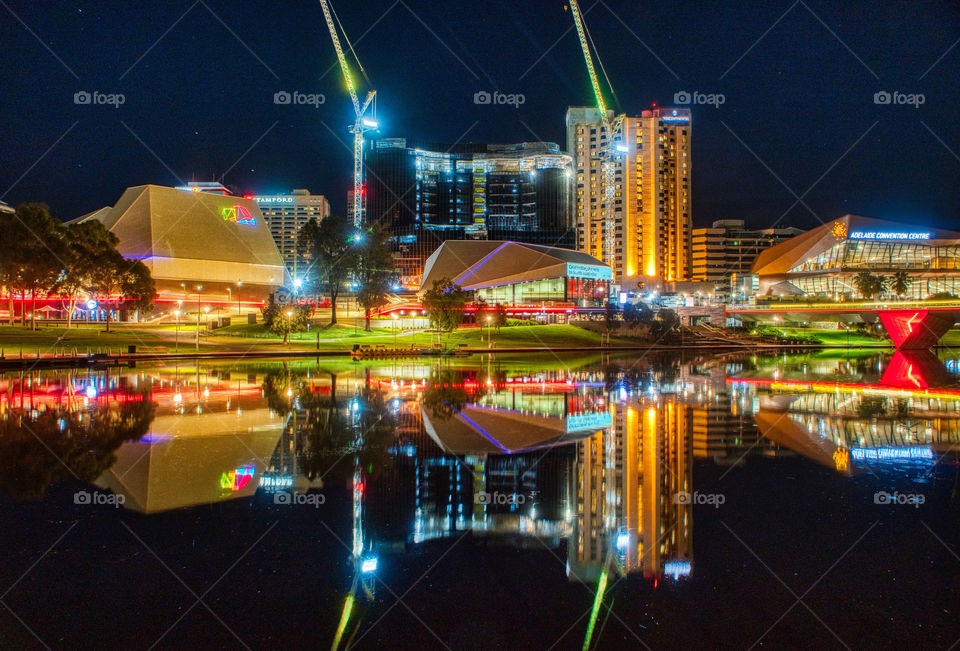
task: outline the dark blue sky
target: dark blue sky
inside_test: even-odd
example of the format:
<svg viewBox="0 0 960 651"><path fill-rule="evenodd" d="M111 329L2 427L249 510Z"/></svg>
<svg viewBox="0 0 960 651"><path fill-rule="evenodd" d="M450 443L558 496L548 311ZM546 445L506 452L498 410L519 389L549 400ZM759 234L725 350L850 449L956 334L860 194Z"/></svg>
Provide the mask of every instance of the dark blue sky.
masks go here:
<svg viewBox="0 0 960 651"><path fill-rule="evenodd" d="M583 0L586 20L624 111L634 114L654 103L669 106L678 91L724 94L722 106L693 106L693 182L695 226L723 218L743 218L758 228L777 222L808 227L848 212L960 229L960 114L957 85L960 74L960 10L955 2L826 3L814 0L746 3L739 0L685 3ZM242 192L275 192L303 186L329 197L335 210L343 211L352 167L347 128L353 117L318 1L220 0L153 2L89 2L4 0L1 5L0 195L9 203L46 200L60 218L71 218L115 201L127 186L217 177ZM565 107L593 102L571 15L561 0L466 2L332 0L377 91L381 134L442 142L509 142L541 139L563 144ZM521 107L474 105L474 93L485 90L524 94ZM327 101L319 107L274 105L274 92L324 93ZM77 91L124 94L123 106L74 104ZM922 106L874 104L878 91L924 94Z"/></svg>

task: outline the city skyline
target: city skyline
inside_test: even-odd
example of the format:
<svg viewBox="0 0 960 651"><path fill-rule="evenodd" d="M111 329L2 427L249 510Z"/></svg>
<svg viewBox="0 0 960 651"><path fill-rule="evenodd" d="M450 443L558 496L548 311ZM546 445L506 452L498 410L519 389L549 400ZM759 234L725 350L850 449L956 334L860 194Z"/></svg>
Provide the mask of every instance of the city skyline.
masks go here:
<svg viewBox="0 0 960 651"><path fill-rule="evenodd" d="M719 219L745 219L750 227L813 226L848 213L948 227L958 222L959 137L952 83L960 66L960 49L954 48L959 18L946 2L921 7L910 17L863 8L788 4L751 8L724 3L706 13L695 5L642 7L613 2L582 6L593 38L620 101L613 106L629 114L688 98L697 128L692 191L695 228ZM0 75L12 101L0 108L7 131L4 162L0 162L0 192L5 202L46 201L60 219L71 219L111 203L125 187L216 179L243 192L275 193L306 186L330 199L334 213L345 214L352 155L347 128L352 114L317 2L280 13L257 1L238 14L229 4L212 2L161 8L147 21L133 8L107 12L92 3L40 9L13 1L0 14L10 64ZM591 92L569 11L556 7L503 5L501 11L403 2L339 7L340 19L378 93L379 137L406 137L450 143L563 142L566 107L591 105Z"/></svg>

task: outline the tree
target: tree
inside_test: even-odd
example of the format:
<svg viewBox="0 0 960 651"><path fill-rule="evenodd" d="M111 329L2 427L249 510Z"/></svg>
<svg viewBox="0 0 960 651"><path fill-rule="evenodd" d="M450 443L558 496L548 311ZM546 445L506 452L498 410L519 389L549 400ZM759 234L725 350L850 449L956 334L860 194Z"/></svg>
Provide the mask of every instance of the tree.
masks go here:
<svg viewBox="0 0 960 651"><path fill-rule="evenodd" d="M858 273L853 280L858 291L864 298L869 299L873 298L884 291L888 284L888 280L883 276L873 274L865 270Z"/></svg>
<svg viewBox="0 0 960 651"><path fill-rule="evenodd" d="M890 287L897 296L905 296L912 281L908 272L904 271L898 271L893 275Z"/></svg>
<svg viewBox="0 0 960 651"><path fill-rule="evenodd" d="M608 300L605 307L605 322L607 330L610 331L619 326L619 322L617 318L619 313L618 305Z"/></svg>
<svg viewBox="0 0 960 651"><path fill-rule="evenodd" d="M54 288L61 275L64 253L63 249L62 226L50 213L48 207L41 203L29 203L18 206L3 235L5 264L9 271L7 281L10 293L16 292L20 294L22 324L26 325L25 301L28 292L31 299L31 328L35 327L36 300L38 294L46 295Z"/></svg>
<svg viewBox="0 0 960 651"><path fill-rule="evenodd" d="M78 297L83 293L89 291L90 281L96 270L97 263L108 251L115 251L120 239L111 232L98 220L91 220L65 226L64 267L56 288L62 296L66 296L68 300L67 328L71 327L73 314Z"/></svg>
<svg viewBox="0 0 960 651"><path fill-rule="evenodd" d="M310 310L307 306L289 304L282 305L276 301L275 293L271 293L268 298L268 302L262 311L266 328L275 335L283 337L283 344L287 343L289 334L304 331L307 327Z"/></svg>
<svg viewBox="0 0 960 651"><path fill-rule="evenodd" d="M110 332L113 307L118 309L121 305L131 309L147 311L153 308L153 300L156 296L155 285L147 267L140 261L128 260L113 248L103 251L95 257L87 288L101 305L106 305L106 331Z"/></svg>
<svg viewBox="0 0 960 651"><path fill-rule="evenodd" d="M492 324L497 329L498 335L500 331L500 328L507 325L508 321L507 311L504 305L500 303L497 303L494 308L492 313L493 319Z"/></svg>
<svg viewBox="0 0 960 651"><path fill-rule="evenodd" d="M354 259L356 276L359 286L357 301L365 310L365 331L369 332L371 328L371 311L383 306L386 302L390 283L395 273L395 264L389 241L391 234L379 226L374 226L364 234L359 253Z"/></svg>
<svg viewBox="0 0 960 651"><path fill-rule="evenodd" d="M678 314L673 310L668 308L664 308L659 311L656 318L651 323L651 334L658 340L666 336L666 335L679 329L681 325L681 320Z"/></svg>
<svg viewBox="0 0 960 651"><path fill-rule="evenodd" d="M432 287L423 294L423 305L427 309L431 325L441 332L451 332L457 328L463 320L465 307L469 297L469 293L463 290L460 286L455 284L448 278L443 278L433 282Z"/></svg>
<svg viewBox="0 0 960 651"><path fill-rule="evenodd" d="M310 274L311 283L318 294L324 293L324 288L331 299L331 315L330 326L337 323L336 301L344 284L352 272L357 266L356 261L361 241L352 224L342 217L330 215L319 222L313 217L302 227L298 235L297 247L299 253L307 258L314 273Z"/></svg>

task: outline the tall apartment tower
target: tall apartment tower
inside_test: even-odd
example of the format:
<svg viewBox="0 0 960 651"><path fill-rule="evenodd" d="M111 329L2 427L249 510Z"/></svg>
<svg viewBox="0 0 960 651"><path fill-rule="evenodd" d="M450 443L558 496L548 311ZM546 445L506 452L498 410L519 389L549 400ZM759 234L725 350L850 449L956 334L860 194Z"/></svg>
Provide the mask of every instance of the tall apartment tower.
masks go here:
<svg viewBox="0 0 960 651"><path fill-rule="evenodd" d="M293 276L298 277L306 268L305 262L297 251L297 238L300 230L312 217L321 220L330 215L330 203L323 195L312 195L308 189L294 189L291 194L281 195L247 195L258 204L270 229L273 238L288 270Z"/></svg>
<svg viewBox="0 0 960 651"><path fill-rule="evenodd" d="M614 133L608 134L598 109L586 107L569 107L566 117L567 148L574 158L576 181L574 190L578 249L602 260L613 268L617 281L626 289L640 283L689 280L691 273L691 117L689 109L660 108L643 111L640 117L611 118ZM612 190L606 186L608 178L613 185Z"/></svg>

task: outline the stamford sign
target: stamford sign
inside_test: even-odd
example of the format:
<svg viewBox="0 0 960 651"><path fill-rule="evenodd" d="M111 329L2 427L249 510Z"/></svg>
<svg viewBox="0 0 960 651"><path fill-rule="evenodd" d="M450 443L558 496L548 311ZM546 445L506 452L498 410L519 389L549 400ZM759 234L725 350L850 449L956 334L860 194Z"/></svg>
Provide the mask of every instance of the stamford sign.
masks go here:
<svg viewBox="0 0 960 651"><path fill-rule="evenodd" d="M933 234L929 232L912 232L890 231L854 231L849 234L849 239L860 240L930 240Z"/></svg>

